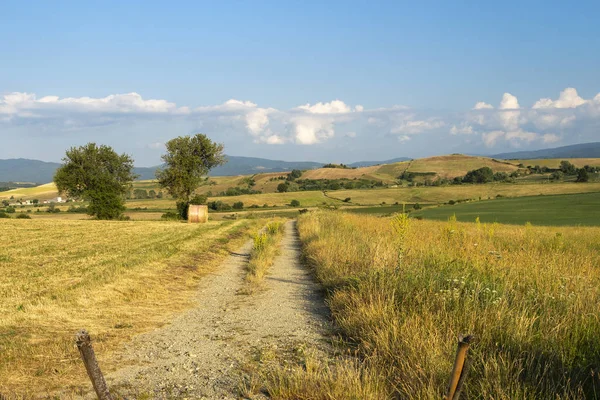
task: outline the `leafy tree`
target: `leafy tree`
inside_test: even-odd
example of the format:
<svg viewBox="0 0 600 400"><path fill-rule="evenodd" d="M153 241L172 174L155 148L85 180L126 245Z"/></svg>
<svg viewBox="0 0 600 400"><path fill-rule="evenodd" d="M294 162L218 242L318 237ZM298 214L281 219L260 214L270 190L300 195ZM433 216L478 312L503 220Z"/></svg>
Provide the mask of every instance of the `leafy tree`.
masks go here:
<svg viewBox="0 0 600 400"><path fill-rule="evenodd" d="M296 179L301 177L302 173L302 171L297 169L293 169L289 175L288 173L287 180L292 181Z"/></svg>
<svg viewBox="0 0 600 400"><path fill-rule="evenodd" d="M55 172L54 181L60 193L64 193L73 198L80 198L89 201L88 214L100 219L117 219L122 217L125 209L124 198L136 176L133 172L133 161L131 157L125 154L118 155L111 147L103 145L98 146L94 143L88 143L87 145L67 150L62 166Z"/></svg>
<svg viewBox="0 0 600 400"><path fill-rule="evenodd" d="M207 204L207 199L209 198L205 195L195 195L191 200L190 198L189 204L196 205L203 205Z"/></svg>
<svg viewBox="0 0 600 400"><path fill-rule="evenodd" d="M588 182L589 180L589 175L586 169L584 168L580 168L577 172L577 177L576 182Z"/></svg>
<svg viewBox="0 0 600 400"><path fill-rule="evenodd" d="M152 189L148 191L148 197L152 199L156 198L156 191Z"/></svg>
<svg viewBox="0 0 600 400"><path fill-rule="evenodd" d="M33 199L32 202L32 204L37 205L39 203L39 199Z"/></svg>
<svg viewBox="0 0 600 400"><path fill-rule="evenodd" d="M2 204L4 207L8 207L10 204L11 203L7 200L2 200Z"/></svg>
<svg viewBox="0 0 600 400"><path fill-rule="evenodd" d="M463 182L468 183L483 183L492 182L494 179L494 174L491 168L487 167L484 167L474 170L468 172L463 179Z"/></svg>
<svg viewBox="0 0 600 400"><path fill-rule="evenodd" d="M577 169L573 164L566 160L564 160L560 162L560 168L559 166L560 171L564 173L566 175L573 175L577 174Z"/></svg>
<svg viewBox="0 0 600 400"><path fill-rule="evenodd" d="M288 185L285 183L281 183L277 186L277 190L279 193L283 193L288 191Z"/></svg>
<svg viewBox="0 0 600 400"><path fill-rule="evenodd" d="M226 160L223 152L223 145L215 143L203 134L197 134L193 136L182 136L171 140L166 144L167 154L161 156L166 168L157 170L156 176L161 187L177 200L177 208L182 218L187 220L187 213L189 206L189 202L194 192L201 184L205 175L214 167L224 164Z"/></svg>
<svg viewBox="0 0 600 400"><path fill-rule="evenodd" d="M300 206L300 202L298 200L294 199L292 201L291 199L290 205L293 207L298 207Z"/></svg>
<svg viewBox="0 0 600 400"><path fill-rule="evenodd" d="M238 210L244 209L243 208L244 205L243 202L240 201L238 202L233 203L233 204L232 208Z"/></svg>

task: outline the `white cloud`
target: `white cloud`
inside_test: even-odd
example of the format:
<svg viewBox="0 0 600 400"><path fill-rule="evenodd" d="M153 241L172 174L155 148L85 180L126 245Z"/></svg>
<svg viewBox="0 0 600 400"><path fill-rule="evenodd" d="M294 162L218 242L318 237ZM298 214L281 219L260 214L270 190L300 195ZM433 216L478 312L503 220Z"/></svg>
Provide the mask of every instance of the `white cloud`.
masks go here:
<svg viewBox="0 0 600 400"><path fill-rule="evenodd" d="M534 109L547 108L575 108L582 105L586 103L586 101L578 95L576 88L565 88L560 94L559 98L554 101L548 98L541 99L534 104L532 108Z"/></svg>
<svg viewBox="0 0 600 400"><path fill-rule="evenodd" d="M342 114L349 113L353 110L341 100L335 100L328 103L323 103L319 102L314 105L307 104L297 107L297 109L305 111L309 113L316 114ZM362 106L356 106L361 108L358 110L355 111L362 111Z"/></svg>
<svg viewBox="0 0 600 400"><path fill-rule="evenodd" d="M300 106L286 110L264 107L248 100L231 99L219 104L196 107L180 106L166 100L144 98L137 93L117 94L97 98L81 97L37 96L31 93L9 93L0 97L0 124L3 130L16 129L58 136L64 132L74 135L87 131L119 132L133 125L161 123L165 126L178 126L183 134L197 130L245 145L297 145L316 146L326 142L346 139L343 145L360 149L390 140L388 147L412 140L419 143L431 140L431 148L439 148L442 153L450 143L458 149L462 145L492 147L496 146L515 147L557 143L569 138L569 142L596 139L600 129L600 94L590 99L583 99L574 88L565 88L556 99L540 99L529 106L521 105L515 95L506 92L495 107L485 102L478 102L472 109L453 114L411 109L405 106L393 106L386 108L366 109L361 105L350 105L339 99ZM148 145L148 137L163 141L167 139L159 133L137 140L138 146L146 148L161 148L160 141ZM416 135L427 135L426 139L415 140Z"/></svg>
<svg viewBox="0 0 600 400"><path fill-rule="evenodd" d="M465 122L460 123L462 124L457 125L453 125L450 130L451 135L464 134L470 135L476 133L473 128L473 126Z"/></svg>
<svg viewBox="0 0 600 400"><path fill-rule="evenodd" d="M477 102L473 108L475 110L489 109L493 109L494 107L491 105L484 102Z"/></svg>
<svg viewBox="0 0 600 400"><path fill-rule="evenodd" d="M0 113L7 114L18 117L42 117L46 113L53 113L64 111L79 113L116 113L120 114L139 113L171 113L179 111L175 104L167 101L154 99L144 100L141 95L134 93L110 95L103 98L79 97L60 98L56 96L47 96L37 99L36 94L20 93L11 93L3 96L0 102Z"/></svg>
<svg viewBox="0 0 600 400"><path fill-rule="evenodd" d="M518 109L520 108L517 97L509 93L504 93L503 97L500 104L499 108L504 110L509 109Z"/></svg>
<svg viewBox="0 0 600 400"><path fill-rule="evenodd" d="M418 134L426 131L436 129L444 126L446 124L442 121L434 119L428 120L413 120L411 116L404 120L399 125L392 128L391 133L395 134L400 133L410 135Z"/></svg>

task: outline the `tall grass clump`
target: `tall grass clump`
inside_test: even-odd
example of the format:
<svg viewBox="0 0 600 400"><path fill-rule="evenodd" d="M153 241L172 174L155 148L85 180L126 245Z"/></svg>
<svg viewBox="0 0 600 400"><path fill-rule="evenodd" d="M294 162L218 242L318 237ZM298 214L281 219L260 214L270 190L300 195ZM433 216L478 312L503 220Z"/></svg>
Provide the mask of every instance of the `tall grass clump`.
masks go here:
<svg viewBox="0 0 600 400"><path fill-rule="evenodd" d="M247 272L245 278L247 285L244 292L251 293L260 287L267 272L273 263L276 256L279 250L279 244L282 238L284 230L284 225L282 221L271 221L260 231L253 236L253 246L247 266Z"/></svg>
<svg viewBox="0 0 600 400"><path fill-rule="evenodd" d="M366 375L378 377L389 398L440 398L446 387L454 356L457 336L461 333L475 334L478 340L469 354L473 362L464 392L465 398L523 399L568 399L600 397L600 273L597 268L600 263L600 228L515 226L475 223L420 221L401 215L387 219L336 212L319 211L300 216L298 225L305 257L326 289L332 314L347 345L355 350L362 361L360 368Z"/></svg>

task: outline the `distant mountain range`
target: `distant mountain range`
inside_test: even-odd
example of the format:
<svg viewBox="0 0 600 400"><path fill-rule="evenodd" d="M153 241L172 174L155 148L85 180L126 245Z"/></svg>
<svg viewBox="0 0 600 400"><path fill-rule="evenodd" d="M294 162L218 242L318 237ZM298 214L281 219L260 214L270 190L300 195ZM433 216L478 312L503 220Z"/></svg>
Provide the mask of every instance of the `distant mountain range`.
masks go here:
<svg viewBox="0 0 600 400"><path fill-rule="evenodd" d="M501 159L541 159L564 158L600 158L600 142L595 142L591 143L588 143L572 145L548 149L529 151L523 151L507 153L497 154L489 157Z"/></svg>
<svg viewBox="0 0 600 400"><path fill-rule="evenodd" d="M235 156L227 156L228 162L224 165L213 169L209 175L216 176L231 176L270 172L283 172L298 169L302 170L320 168L325 163L311 162L291 162L259 158ZM55 171L62 164L28 159L9 159L0 161L0 182L24 182L47 183L52 181ZM135 167L134 172L139 175L138 180L154 179L156 170L159 166L152 167ZM352 167L361 167L409 160L407 157L383 161L364 161L348 164Z"/></svg>
<svg viewBox="0 0 600 400"><path fill-rule="evenodd" d="M225 165L212 169L210 176L227 176L244 175L269 172L283 172L295 169L308 170L322 167L325 163L313 162L292 162L251 157L227 156L228 161ZM61 164L57 163L26 159L9 159L0 161L0 182L23 182L46 183L51 182L55 171ZM594 142L533 151L525 151L497 154L488 157L500 159L536 159L559 158L600 158L600 142ZM388 164L410 160L410 158L402 157L381 161L361 161L349 164L350 167L364 167L381 164ZM136 167L133 171L139 175L140 180L154 179L156 170L159 166L152 167Z"/></svg>

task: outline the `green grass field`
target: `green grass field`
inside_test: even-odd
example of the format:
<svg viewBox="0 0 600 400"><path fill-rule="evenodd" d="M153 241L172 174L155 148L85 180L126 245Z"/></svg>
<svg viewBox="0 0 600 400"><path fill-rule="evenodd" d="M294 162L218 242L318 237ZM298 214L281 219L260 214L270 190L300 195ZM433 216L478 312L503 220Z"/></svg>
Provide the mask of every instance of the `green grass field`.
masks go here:
<svg viewBox="0 0 600 400"><path fill-rule="evenodd" d="M552 226L578 225L587 226L600 226L600 193L592 193L526 197L516 198L503 198L429 208L410 214L414 217L419 216L426 219L445 220L455 214L458 221L473 222L478 216L481 222L495 222L509 224L524 224L529 222L535 225Z"/></svg>

